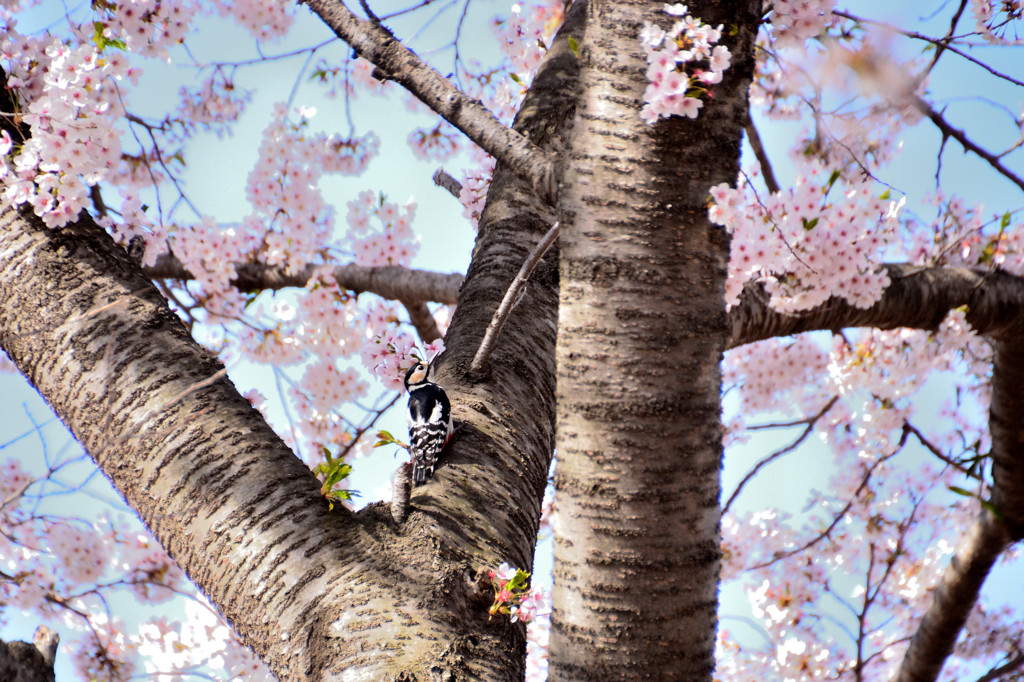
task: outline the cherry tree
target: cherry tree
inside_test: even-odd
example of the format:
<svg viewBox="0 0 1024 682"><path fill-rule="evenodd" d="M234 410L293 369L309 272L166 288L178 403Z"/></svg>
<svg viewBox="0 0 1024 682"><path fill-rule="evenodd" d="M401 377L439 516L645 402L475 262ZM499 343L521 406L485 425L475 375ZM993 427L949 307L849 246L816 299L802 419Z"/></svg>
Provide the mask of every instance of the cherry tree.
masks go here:
<svg viewBox="0 0 1024 682"><path fill-rule="evenodd" d="M111 512L91 519L50 504L72 463L44 452L35 462L5 457L0 487L0 605L79 632L65 652L84 679L390 679L921 679L1016 676L1024 665L1021 616L1013 600L980 592L992 572L1019 570L1017 543L1024 535L1024 421L1021 410L1024 247L1021 86L1014 68L1022 21L1019 3L974 0L883 15L886 8L827 0L721 3L523 2L503 9L492 25L501 64L471 58L470 4L346 5L338 0L306 0L305 8L257 0L204 4L180 0L71 7L44 31L21 31L30 2L3 2L0 257L0 348L59 417L149 531ZM464 274L415 268L418 203L399 203L372 186L329 200L324 189L334 176L363 177L395 130L359 130L353 111L375 97L405 98L426 123L402 135L419 159L469 165L434 177L477 238ZM432 357L459 427L431 481L411 490L408 465L397 466L387 501L354 510L345 478L375 446L402 440L379 427L398 403L404 369ZM296 59L305 85L268 112L245 185L248 215L228 221L195 205L184 176L204 158L203 140L235 131L253 99L240 74ZM258 55L202 63L189 48L214 13L247 29ZM133 97L162 59L188 65L197 76L160 117L141 113ZM773 476L773 466L814 440L830 474L819 491ZM723 463L771 430L795 437L722 482ZM349 127L322 131L300 94L312 85L333 98ZM540 530L553 536L552 601L529 582ZM239 394L235 366L270 367L279 384ZM435 11L452 15L446 50L418 48ZM957 169L965 165L997 191L1001 206L980 206ZM718 600L719 589L739 589L750 604L744 633ZM318 29L300 48L272 51L297 24L315 16ZM114 599L181 613L125 620ZM40 629L39 646L11 645L48 664L54 660L52 635ZM769 504L745 504L750 488L765 482L776 490ZM921 140L907 180L904 139ZM807 514L790 512L793 494L808 496Z"/></svg>

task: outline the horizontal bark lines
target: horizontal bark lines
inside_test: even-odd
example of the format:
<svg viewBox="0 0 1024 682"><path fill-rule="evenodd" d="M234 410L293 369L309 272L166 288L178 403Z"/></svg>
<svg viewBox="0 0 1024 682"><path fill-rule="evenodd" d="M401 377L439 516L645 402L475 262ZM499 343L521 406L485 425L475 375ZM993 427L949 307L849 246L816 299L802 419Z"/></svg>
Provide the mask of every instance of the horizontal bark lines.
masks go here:
<svg viewBox="0 0 1024 682"><path fill-rule="evenodd" d="M727 238L707 221L706 198L711 185L735 180L755 18L753 6L741 7L736 70L698 122L670 120L648 128L639 117L646 65L636 37L644 20L657 21L660 9L631 3L599 3L591 14L582 51L582 100L573 131L561 195L560 294L558 341L558 465L555 478L555 587L550 658L552 680L664 679L709 680L713 666L719 555L720 361L727 337L724 292ZM737 21L735 2L730 4L730 21ZM690 12L715 11L702 5Z"/></svg>

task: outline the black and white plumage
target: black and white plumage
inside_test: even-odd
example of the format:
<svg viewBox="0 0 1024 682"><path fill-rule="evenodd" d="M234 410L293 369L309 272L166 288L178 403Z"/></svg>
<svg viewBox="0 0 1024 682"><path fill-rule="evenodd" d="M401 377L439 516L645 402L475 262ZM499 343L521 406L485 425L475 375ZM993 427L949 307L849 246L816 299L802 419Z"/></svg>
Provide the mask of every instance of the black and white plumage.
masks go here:
<svg viewBox="0 0 1024 682"><path fill-rule="evenodd" d="M409 393L408 410L408 425L410 441L410 451L413 462L413 485L424 484L433 473L435 465L443 449L451 437L453 431L450 401L444 390L430 379L432 364L419 362L406 373L405 385Z"/></svg>

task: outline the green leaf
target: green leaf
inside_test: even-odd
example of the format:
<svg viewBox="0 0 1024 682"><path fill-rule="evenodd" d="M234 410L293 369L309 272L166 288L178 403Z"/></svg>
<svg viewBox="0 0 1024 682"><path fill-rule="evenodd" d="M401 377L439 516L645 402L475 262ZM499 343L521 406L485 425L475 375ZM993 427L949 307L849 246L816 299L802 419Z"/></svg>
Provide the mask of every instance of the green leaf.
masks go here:
<svg viewBox="0 0 1024 682"><path fill-rule="evenodd" d="M396 439L387 430L381 430L376 433L378 440L373 447L375 448L397 443Z"/></svg>
<svg viewBox="0 0 1024 682"><path fill-rule="evenodd" d="M995 504L988 500L981 500L981 505L999 519L1005 521L1004 515L1001 511Z"/></svg>
<svg viewBox="0 0 1024 682"><path fill-rule="evenodd" d="M956 494L967 497L975 497L975 494L963 488L957 486L951 485L947 485L947 489Z"/></svg>
<svg viewBox="0 0 1024 682"><path fill-rule="evenodd" d="M507 586L508 590L513 590L520 589L526 583L530 576L530 573L526 572L521 569L517 569L516 575L510 580Z"/></svg>
<svg viewBox="0 0 1024 682"><path fill-rule="evenodd" d="M117 39L109 39L105 37L104 32L106 28L105 24L100 21L94 21L94 34L92 39L101 53L108 47L122 50L126 50L126 45L124 41Z"/></svg>
<svg viewBox="0 0 1024 682"><path fill-rule="evenodd" d="M1011 215L1008 210L1001 218L1000 223L1000 229L1004 229L1010 225L1011 219Z"/></svg>
<svg viewBox="0 0 1024 682"><path fill-rule="evenodd" d="M803 227L807 232L811 230L819 223L819 218L815 217L809 221L805 219L802 219Z"/></svg>
<svg viewBox="0 0 1024 682"><path fill-rule="evenodd" d="M574 37L570 36L568 40L568 44L570 49L575 56L579 56L578 48L578 44Z"/></svg>
<svg viewBox="0 0 1024 682"><path fill-rule="evenodd" d="M524 85L523 84L520 78L514 73L510 73L509 78L515 82L520 85Z"/></svg>
<svg viewBox="0 0 1024 682"><path fill-rule="evenodd" d="M879 199L884 201L889 199L891 195L891 191L888 187L879 197Z"/></svg>

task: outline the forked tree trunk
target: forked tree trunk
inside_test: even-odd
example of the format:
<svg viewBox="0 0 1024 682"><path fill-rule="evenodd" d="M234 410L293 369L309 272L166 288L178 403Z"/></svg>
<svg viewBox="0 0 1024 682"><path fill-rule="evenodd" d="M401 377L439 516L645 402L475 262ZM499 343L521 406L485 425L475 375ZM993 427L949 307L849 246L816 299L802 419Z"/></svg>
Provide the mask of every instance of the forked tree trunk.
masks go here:
<svg viewBox="0 0 1024 682"><path fill-rule="evenodd" d="M550 659L552 680L709 680L713 669L719 566L719 478L722 450L719 366L728 336L724 304L728 239L706 216L710 186L736 180L759 3L689 3L689 12L712 25L724 24L724 41L734 53L732 65L696 120L675 118L647 127L640 116L647 64L638 37L645 20L667 27L674 19L662 12L662 3L592 1L581 57L581 100L574 125L560 199L562 222L558 343L558 419L555 515L555 582Z"/></svg>
<svg viewBox="0 0 1024 682"><path fill-rule="evenodd" d="M550 214L512 174L498 168L439 374L461 426L430 483L415 490L408 519L396 524L382 503L355 513L328 510L315 479L222 374L223 367L196 344L142 272L86 214L63 230L48 230L38 218L9 209L0 212L0 346L30 380L179 565L281 680L522 680L525 666L525 627L486 615L491 594L479 578L503 560L528 568L532 557L554 434L554 354L557 272L552 260L541 268L502 332L502 343L482 376L465 376L489 318L526 255L550 225ZM563 34L556 42L517 123L540 145L561 145L575 102L576 61ZM580 30L582 13L566 25Z"/></svg>

